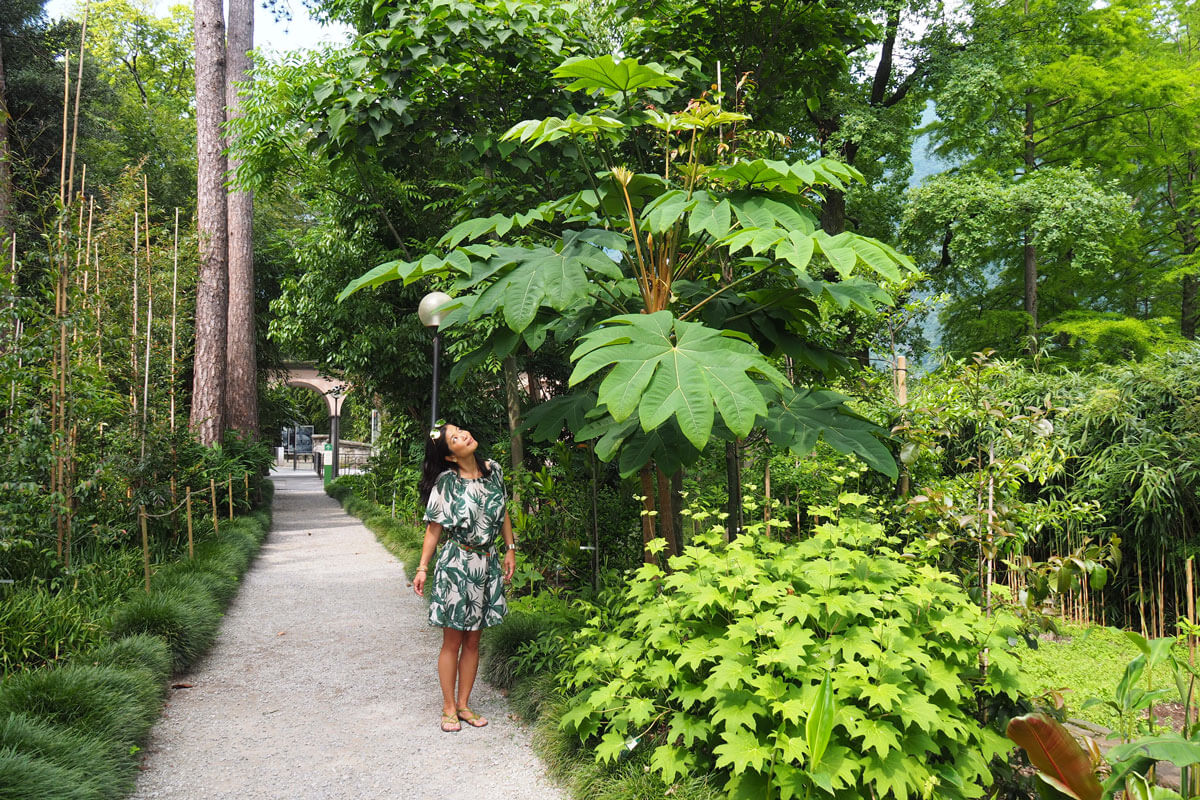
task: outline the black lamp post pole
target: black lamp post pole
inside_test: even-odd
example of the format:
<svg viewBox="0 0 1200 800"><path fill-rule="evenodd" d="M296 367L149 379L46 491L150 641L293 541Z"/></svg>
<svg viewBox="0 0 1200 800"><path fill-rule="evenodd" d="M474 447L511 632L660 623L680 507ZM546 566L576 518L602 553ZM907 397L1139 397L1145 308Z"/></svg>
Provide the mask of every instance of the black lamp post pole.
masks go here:
<svg viewBox="0 0 1200 800"><path fill-rule="evenodd" d="M431 411L431 430L435 427L438 419L438 398L440 363L440 332L436 330L433 337L432 354L432 388Z"/></svg>

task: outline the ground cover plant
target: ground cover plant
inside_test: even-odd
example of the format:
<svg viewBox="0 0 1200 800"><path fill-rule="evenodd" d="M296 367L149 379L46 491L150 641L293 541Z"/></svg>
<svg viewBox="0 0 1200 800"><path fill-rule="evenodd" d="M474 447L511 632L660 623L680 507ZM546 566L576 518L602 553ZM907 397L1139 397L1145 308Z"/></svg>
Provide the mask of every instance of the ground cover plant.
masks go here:
<svg viewBox="0 0 1200 800"><path fill-rule="evenodd" d="M608 605L589 618L573 642L576 654L561 678L573 696L560 724L594 749L597 760L614 761L626 750L645 749L650 767L668 783L685 774L713 774L731 798L981 796L990 780L990 761L1008 749L997 730L972 716L994 696L1019 699L1018 663L1005 644L1013 620L987 619L951 576L899 552L878 523L847 516L819 527L811 537L791 545L770 539L760 527L726 544L718 526L668 562L671 571L645 564Z"/></svg>
<svg viewBox="0 0 1200 800"><path fill-rule="evenodd" d="M80 800L119 800L132 789L138 761L137 754L161 710L169 678L192 667L211 646L227 603L270 527L270 484L264 490L265 507L226 523L219 534L206 535L193 560L184 554L155 571L148 594L140 585L127 596L87 609L100 632L95 641L72 649L71 654L49 665L22 669L0 676L0 796L27 798L76 798Z"/></svg>

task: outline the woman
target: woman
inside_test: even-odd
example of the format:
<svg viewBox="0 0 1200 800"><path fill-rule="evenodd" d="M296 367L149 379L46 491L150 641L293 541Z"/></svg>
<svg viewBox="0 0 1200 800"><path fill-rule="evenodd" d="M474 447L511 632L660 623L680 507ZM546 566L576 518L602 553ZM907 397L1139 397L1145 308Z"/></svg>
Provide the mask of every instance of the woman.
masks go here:
<svg viewBox="0 0 1200 800"><path fill-rule="evenodd" d="M447 539L438 557L429 607L430 624L443 628L443 642L437 665L443 697L442 731L461 731L461 721L478 728L489 723L470 709L469 700L478 667L481 629L501 623L507 611L503 587L514 573L516 544L506 506L506 495L499 466L493 461L480 462L475 453L478 444L467 430L440 421L430 432L419 486L427 524L420 561L412 582L415 592L423 598L430 561L444 530ZM497 540L502 537L504 548L503 565L497 553Z"/></svg>

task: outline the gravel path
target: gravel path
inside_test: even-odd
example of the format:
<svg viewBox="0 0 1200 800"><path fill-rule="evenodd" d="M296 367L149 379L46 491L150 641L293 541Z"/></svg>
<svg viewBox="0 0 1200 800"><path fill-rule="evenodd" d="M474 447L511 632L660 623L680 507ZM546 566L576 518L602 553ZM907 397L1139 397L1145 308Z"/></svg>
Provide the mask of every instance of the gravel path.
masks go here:
<svg viewBox="0 0 1200 800"><path fill-rule="evenodd" d="M530 731L510 718L506 700L484 682L477 682L471 705L492 721L488 727L447 734L438 729L441 701L435 661L442 634L427 624L424 603L408 588L402 567L357 520L344 513L313 474L284 468L275 474L274 526L225 618L216 646L192 674L177 679L194 687L172 689L163 717L152 732L134 799L173 798L180 800L325 800L391 798L410 800L561 800L563 795L545 776L544 767L530 749Z"/></svg>

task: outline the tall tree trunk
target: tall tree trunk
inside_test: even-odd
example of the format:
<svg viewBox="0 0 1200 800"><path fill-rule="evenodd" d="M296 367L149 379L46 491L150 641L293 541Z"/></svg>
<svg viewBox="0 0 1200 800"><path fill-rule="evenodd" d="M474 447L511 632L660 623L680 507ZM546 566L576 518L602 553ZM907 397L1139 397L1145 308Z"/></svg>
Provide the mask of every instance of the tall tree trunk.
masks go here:
<svg viewBox="0 0 1200 800"><path fill-rule="evenodd" d="M251 192L235 190L228 194L228 269L229 273L226 394L225 398L228 427L251 439L257 438L258 427L253 230L253 196ZM241 102L236 84L250 82L251 61L249 53L253 46L253 0L229 0L229 21L227 43L226 106L229 120L242 115ZM228 165L231 178L239 163L231 158Z"/></svg>
<svg viewBox="0 0 1200 800"><path fill-rule="evenodd" d="M9 143L9 115L7 105L7 91L2 42L0 40L0 243L7 240L8 235L13 234L13 191L11 157L11 149Z"/></svg>
<svg viewBox="0 0 1200 800"><path fill-rule="evenodd" d="M656 559L647 546L656 537L655 522L654 478L652 472L652 466L648 464L639 471L639 476L642 493L643 512L641 518L644 548L643 554L645 563L655 563Z"/></svg>
<svg viewBox="0 0 1200 800"><path fill-rule="evenodd" d="M225 36L222 0L195 0L194 14L198 178L197 183L197 221L200 253L195 314L194 380L190 421L203 443L209 445L219 442L226 425L225 412L228 282L227 261L228 226L225 188L226 160L223 154L222 127L225 117Z"/></svg>
<svg viewBox="0 0 1200 800"><path fill-rule="evenodd" d="M741 444L740 440L726 442L726 469L728 502L727 506L726 533L727 540L731 540L740 535L743 524L741 477Z"/></svg>
<svg viewBox="0 0 1200 800"><path fill-rule="evenodd" d="M668 476L660 469L656 469L658 493L658 523L661 534L667 543L667 557L679 555L679 545L676 527L676 505Z"/></svg>

